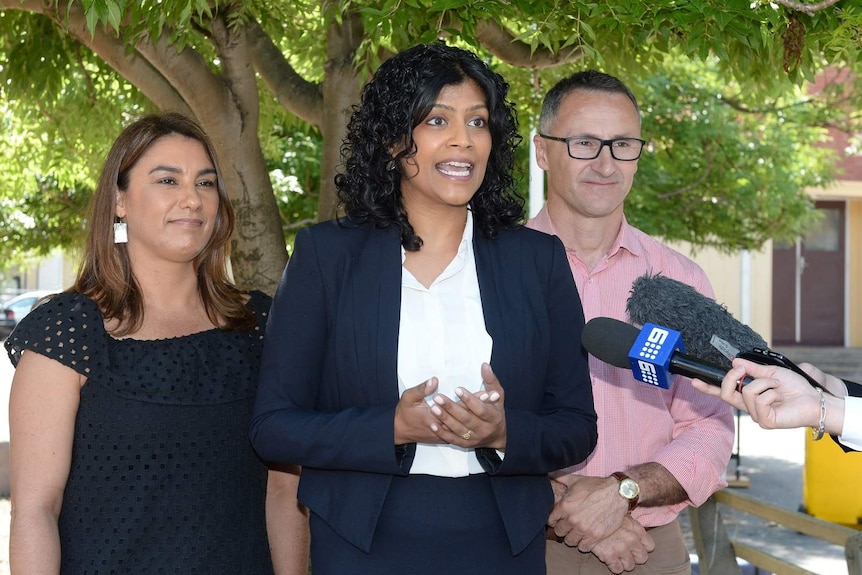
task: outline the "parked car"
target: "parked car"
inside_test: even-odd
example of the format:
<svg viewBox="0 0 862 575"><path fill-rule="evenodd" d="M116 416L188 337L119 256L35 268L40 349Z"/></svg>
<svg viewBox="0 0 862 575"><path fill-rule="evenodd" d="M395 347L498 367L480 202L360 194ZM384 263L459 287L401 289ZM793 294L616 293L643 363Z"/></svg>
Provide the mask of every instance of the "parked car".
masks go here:
<svg viewBox="0 0 862 575"><path fill-rule="evenodd" d="M27 315L34 306L44 297L57 292L46 290L37 290L23 293L10 299L0 306L0 338L5 338L10 334L20 320Z"/></svg>

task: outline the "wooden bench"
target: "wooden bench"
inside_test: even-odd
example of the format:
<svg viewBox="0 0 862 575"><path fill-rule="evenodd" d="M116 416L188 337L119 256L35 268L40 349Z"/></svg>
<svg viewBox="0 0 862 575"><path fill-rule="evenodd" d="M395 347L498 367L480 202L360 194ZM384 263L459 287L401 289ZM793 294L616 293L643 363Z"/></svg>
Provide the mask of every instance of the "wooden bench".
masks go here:
<svg viewBox="0 0 862 575"><path fill-rule="evenodd" d="M698 555L698 567L701 575L739 575L741 571L736 559L738 557L759 568L778 575L818 575L790 562L765 552L743 541L735 540L728 536L719 508L721 504L815 538L844 547L849 575L862 575L862 532L851 528L821 520L803 513L784 509L730 489L724 489L714 494L708 501L698 508L689 508L692 533Z"/></svg>

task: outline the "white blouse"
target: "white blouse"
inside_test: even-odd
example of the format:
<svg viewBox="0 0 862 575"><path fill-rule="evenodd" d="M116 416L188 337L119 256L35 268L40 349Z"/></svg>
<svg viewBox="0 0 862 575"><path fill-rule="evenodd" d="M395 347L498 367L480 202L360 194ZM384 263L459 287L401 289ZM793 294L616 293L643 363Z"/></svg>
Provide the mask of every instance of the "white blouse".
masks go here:
<svg viewBox="0 0 862 575"><path fill-rule="evenodd" d="M455 388L459 386L474 393L484 388L481 372L481 363L490 361L493 341L486 331L473 249L473 215L468 211L464 232L455 258L435 280L429 288L425 287L402 265L401 309L398 348L398 366L399 394L435 376L439 379L438 392L456 401ZM410 473L450 477L458 477L484 472L479 463L474 450L451 445L418 443ZM406 254L402 246L402 264Z"/></svg>

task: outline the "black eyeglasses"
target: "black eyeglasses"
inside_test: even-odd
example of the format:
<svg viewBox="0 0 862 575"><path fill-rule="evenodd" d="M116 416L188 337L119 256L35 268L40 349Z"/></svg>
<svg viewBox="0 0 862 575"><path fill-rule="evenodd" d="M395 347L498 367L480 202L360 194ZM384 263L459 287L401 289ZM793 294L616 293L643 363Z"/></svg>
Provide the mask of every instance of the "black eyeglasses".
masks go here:
<svg viewBox="0 0 862 575"><path fill-rule="evenodd" d="M566 143L568 154L572 159L589 160L597 158L600 154L604 146L608 146L614 159L621 161L633 161L639 159L646 141L638 138L617 138L606 140L597 138L581 136L574 136L566 138L556 137L543 134L538 135L543 138Z"/></svg>

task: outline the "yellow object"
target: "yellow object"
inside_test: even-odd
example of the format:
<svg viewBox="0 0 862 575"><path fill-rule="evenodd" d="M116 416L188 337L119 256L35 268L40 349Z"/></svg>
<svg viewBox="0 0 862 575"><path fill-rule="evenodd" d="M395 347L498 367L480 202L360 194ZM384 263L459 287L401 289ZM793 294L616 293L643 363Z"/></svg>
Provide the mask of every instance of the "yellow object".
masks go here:
<svg viewBox="0 0 862 575"><path fill-rule="evenodd" d="M819 441L813 441L810 433L805 433L805 458L803 482L803 506L805 512L819 519L841 524L862 530L862 491L859 487L859 481L862 476L862 453L850 452L846 453L828 436Z"/></svg>

